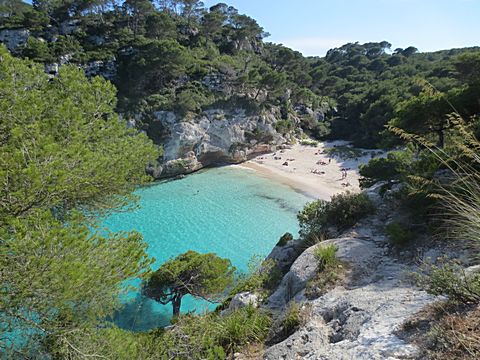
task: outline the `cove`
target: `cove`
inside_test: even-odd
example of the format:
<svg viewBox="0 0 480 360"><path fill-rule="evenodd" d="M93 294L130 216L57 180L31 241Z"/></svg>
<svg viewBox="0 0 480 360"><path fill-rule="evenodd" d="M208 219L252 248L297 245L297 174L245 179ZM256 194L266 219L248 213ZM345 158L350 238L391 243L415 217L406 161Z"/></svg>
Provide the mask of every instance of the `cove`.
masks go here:
<svg viewBox="0 0 480 360"><path fill-rule="evenodd" d="M299 230L296 215L309 198L284 185L262 177L253 171L234 167L223 167L201 171L179 180L161 182L138 190L136 194L140 196L139 208L132 212L114 214L103 221L103 225L113 231L139 231L148 245L148 253L157 260L151 268L156 269L168 259L189 250L193 250L203 253L213 252L222 257L229 258L238 271L246 272L248 263L253 256L266 256L276 244L280 236L287 232L297 235ZM172 309L170 304L164 306L142 296L138 293L131 293L125 301L125 308L116 314L114 320L117 325L128 330L141 331L168 325L171 318ZM191 311L200 312L213 308L211 304L186 296L182 302L182 314Z"/></svg>

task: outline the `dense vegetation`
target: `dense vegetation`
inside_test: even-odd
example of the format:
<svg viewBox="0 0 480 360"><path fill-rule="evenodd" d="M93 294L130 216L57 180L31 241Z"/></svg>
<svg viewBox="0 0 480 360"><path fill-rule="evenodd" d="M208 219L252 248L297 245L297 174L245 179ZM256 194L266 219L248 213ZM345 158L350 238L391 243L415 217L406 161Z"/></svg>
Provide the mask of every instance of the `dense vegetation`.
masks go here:
<svg viewBox="0 0 480 360"><path fill-rule="evenodd" d="M223 317L217 312L201 316L180 316L172 330L133 334L117 328L107 320L119 306L119 296L127 290L123 281L137 277L145 279L144 291L161 302L173 301L178 312L182 295L189 293L206 297L223 293L233 276L229 261L188 253L169 262L150 275L150 261L139 233L111 234L97 228L96 216L132 205L132 189L147 181L144 166L158 157L159 152L145 136L125 127L115 113L141 114L139 127L148 131L153 112L170 109L186 119L212 107L240 107L259 113L274 106L282 110L276 129L283 133L301 128L315 138L343 138L365 147L403 146L361 168L363 187L382 181L384 191L401 184L396 196L417 227L392 222L385 229L394 246L406 246L421 233L468 240L473 260L478 253L480 96L480 52L478 47L421 54L413 47L392 50L388 42L360 44L352 43L329 51L325 57L304 58L301 54L283 46L264 42L267 35L255 20L222 3L207 9L197 0L56 1L38 0L31 6L16 0L1 0L0 5L0 29L28 29L31 33L26 43L12 50L13 58L4 48L0 48L0 282L0 329L8 336L0 338L0 354L14 358L37 358L46 354L55 360L110 356L117 359L224 358L242 346L267 339L271 322L269 315L248 306ZM373 211L367 196L347 194L309 204L299 215L302 241L307 245L325 239L331 231L342 231ZM417 281L431 293L447 295L454 304L462 304L458 314L474 314L480 298L479 275L466 276L457 262L446 262L445 266L431 265ZM264 263L234 285L232 292L251 290L268 292L281 276L273 264ZM334 248L320 248L316 255L324 273L313 286L316 294L338 278ZM457 359L480 347L470 336L468 348L447 338L442 340L454 348ZM287 334L299 321L298 310L293 304L283 326ZM99 73L110 79L113 85L100 77L86 78L80 67L87 69L98 60ZM45 74L42 64L63 64L54 77ZM457 317L454 324L439 323L445 333L459 331ZM200 274L205 276L190 289L183 285ZM447 205L446 219L437 213ZM279 245L292 240L287 235Z"/></svg>
<svg viewBox="0 0 480 360"><path fill-rule="evenodd" d="M65 66L54 80L50 80L39 65L13 58L2 48L0 52L0 135L0 181L2 185L0 192L0 294L1 332L8 335L0 343L1 351L12 351L11 356L15 358L35 356L29 353L42 344L60 343L63 348L77 348L73 338L76 332L94 332L104 323L104 319L120 306L118 296L126 290L122 282L133 277L142 277L151 263L145 252L145 246L139 233L106 234L96 227L96 215L116 210L132 202L132 189L149 179L144 174L144 166L159 155L148 137L127 129L114 112L115 91L112 85L99 77L89 81L77 67ZM12 336L18 340L12 344ZM14 345L24 344L20 349Z"/></svg>
<svg viewBox="0 0 480 360"><path fill-rule="evenodd" d="M385 130L385 125L394 118L406 128L413 128L417 122L408 112L419 114L413 106L422 107L429 97L425 93L418 103L406 107L400 104L421 94L423 89L417 79L426 80L445 95L438 99L438 111L446 111L444 98L450 101L464 115L468 116L478 111L478 106L469 100L476 92L463 93L464 82L468 78L468 56L459 60L459 55L478 52L477 48L453 50L421 54L413 47L392 50L389 42L359 44L351 43L329 51L324 58L305 58L299 53L283 46L264 42L268 35L255 20L222 3L207 9L197 0L159 1L142 0L130 1L33 1L33 8L17 0L3 0L0 10L9 16L0 17L0 28L24 28L31 31L27 43L14 50L14 54L45 63L76 63L87 67L94 61L100 61L97 71L111 79L118 89L118 111L129 114L142 114L142 126L153 137L149 123L155 111L172 110L184 117L212 107L243 107L257 112L272 106L279 106L282 115L276 130L288 132L300 127L312 136L351 139L357 145L365 147L383 147L397 144L398 140ZM434 126L439 137L445 129L442 125L425 123L425 127Z"/></svg>

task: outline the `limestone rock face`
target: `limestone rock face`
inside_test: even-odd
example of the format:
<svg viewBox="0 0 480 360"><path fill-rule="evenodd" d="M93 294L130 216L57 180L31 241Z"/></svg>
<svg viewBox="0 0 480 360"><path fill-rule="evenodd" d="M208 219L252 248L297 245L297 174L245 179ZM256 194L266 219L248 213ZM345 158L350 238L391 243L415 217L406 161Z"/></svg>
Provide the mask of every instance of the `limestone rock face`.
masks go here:
<svg viewBox="0 0 480 360"><path fill-rule="evenodd" d="M305 288L307 282L316 274L318 266L318 262L315 258L314 253L315 247L310 247L301 254L295 261L288 272L283 278L278 288L269 298L269 306L273 308L280 308L285 307L287 303L295 297L299 292Z"/></svg>
<svg viewBox="0 0 480 360"><path fill-rule="evenodd" d="M284 314L290 303L294 301L309 309L304 323L288 338L266 349L262 357L267 360L280 359L305 359L309 360L328 359L332 360L349 359L414 359L418 354L418 349L412 344L406 343L399 334L402 324L427 305L433 302L436 298L417 288L407 278L408 274L416 270L418 265L413 261L406 261L391 255L388 238L384 233L385 221L395 212L380 194L380 186L365 191L375 203L379 211L361 222L337 238L328 240L307 249L295 260L278 287L263 306L274 313ZM314 255L316 247L331 244L338 249L336 255L345 265L347 270L344 281L317 298L308 298L304 295L307 282L317 274L318 262Z"/></svg>
<svg viewBox="0 0 480 360"><path fill-rule="evenodd" d="M222 312L222 315L226 315L238 309L240 309L250 305L254 307L258 307L260 302L260 298L258 294L253 293L249 292L243 292L235 295L231 301L228 308Z"/></svg>
<svg viewBox="0 0 480 360"><path fill-rule="evenodd" d="M4 29L0 30L0 42L5 44L8 50L12 51L24 44L25 44L30 34L29 30L21 28L15 29Z"/></svg>
<svg viewBox="0 0 480 360"><path fill-rule="evenodd" d="M267 261L269 259L274 260L277 265L283 272L287 272L290 268L293 262L294 262L301 252L301 245L299 241L290 241L284 246L275 246L271 252L267 257Z"/></svg>
<svg viewBox="0 0 480 360"><path fill-rule="evenodd" d="M248 115L244 109L227 110L221 109L212 109L204 112L199 116L190 120L180 119L172 112L162 111L154 113L154 119L150 124L146 133L156 142L163 145L164 151L162 162L163 170L161 174L157 174L157 178L169 177L194 171L204 167L245 161L250 156L254 154L274 151L276 147L285 143L286 139L277 133L274 126L279 115L273 112L259 115Z"/></svg>

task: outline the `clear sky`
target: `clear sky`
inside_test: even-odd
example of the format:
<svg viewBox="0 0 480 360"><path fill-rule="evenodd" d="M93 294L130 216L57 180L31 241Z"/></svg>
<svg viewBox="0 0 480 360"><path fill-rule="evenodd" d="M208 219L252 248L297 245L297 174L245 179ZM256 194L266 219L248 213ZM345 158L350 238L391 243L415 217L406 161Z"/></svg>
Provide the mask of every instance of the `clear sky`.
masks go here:
<svg viewBox="0 0 480 360"><path fill-rule="evenodd" d="M218 1L204 0L206 7L220 2L224 2L237 8L240 12L253 17L271 36L265 40L285 45L301 52L305 55L324 55L328 49L340 46L348 42L365 42L386 40L392 43L392 48L414 46L421 51L429 51L470 46L480 46L480 0L222 0Z"/></svg>

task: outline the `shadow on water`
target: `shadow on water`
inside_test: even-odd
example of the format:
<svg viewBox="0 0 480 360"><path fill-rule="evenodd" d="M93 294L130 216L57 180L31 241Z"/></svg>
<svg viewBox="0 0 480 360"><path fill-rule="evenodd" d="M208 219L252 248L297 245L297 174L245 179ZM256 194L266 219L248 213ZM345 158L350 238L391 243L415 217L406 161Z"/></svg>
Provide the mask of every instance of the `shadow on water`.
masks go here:
<svg viewBox="0 0 480 360"><path fill-rule="evenodd" d="M255 196L271 201L278 205L281 209L296 214L298 213L298 209L295 207L291 205L286 201L283 199L260 193L256 193Z"/></svg>
<svg viewBox="0 0 480 360"><path fill-rule="evenodd" d="M153 329L170 325L171 313L169 312L170 308L161 306L156 302L141 295L137 295L135 298L126 303L123 308L114 314L112 320L117 326L123 329L131 331L147 331Z"/></svg>

